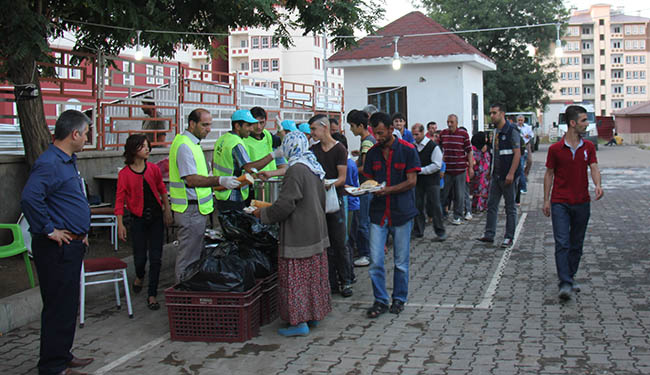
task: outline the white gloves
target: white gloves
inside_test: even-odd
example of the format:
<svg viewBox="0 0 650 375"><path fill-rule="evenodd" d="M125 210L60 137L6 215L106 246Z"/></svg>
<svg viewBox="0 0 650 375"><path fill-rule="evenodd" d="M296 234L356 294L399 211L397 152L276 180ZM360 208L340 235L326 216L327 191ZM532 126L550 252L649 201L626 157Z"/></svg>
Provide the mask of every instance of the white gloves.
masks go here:
<svg viewBox="0 0 650 375"><path fill-rule="evenodd" d="M240 186L241 182L237 180L237 178L233 176L222 176L220 177L219 178L219 185L223 186L229 190L235 189Z"/></svg>
<svg viewBox="0 0 650 375"><path fill-rule="evenodd" d="M274 159L284 157L283 150L282 152L282 147L277 147L271 154Z"/></svg>

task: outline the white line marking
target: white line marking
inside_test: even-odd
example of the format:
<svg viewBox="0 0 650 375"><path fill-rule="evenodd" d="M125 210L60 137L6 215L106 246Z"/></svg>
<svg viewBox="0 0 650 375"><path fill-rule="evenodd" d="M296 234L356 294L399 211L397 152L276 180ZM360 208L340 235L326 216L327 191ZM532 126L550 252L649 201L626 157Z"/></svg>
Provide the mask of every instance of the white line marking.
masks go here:
<svg viewBox="0 0 650 375"><path fill-rule="evenodd" d="M95 375L102 375L107 373L116 367L121 365L125 363L131 359L147 351L169 339L169 334L166 334L158 338L121 357L114 361L102 367L94 372Z"/></svg>
<svg viewBox="0 0 650 375"><path fill-rule="evenodd" d="M505 250L489 285L481 302L477 307L481 309L488 309L492 306L492 301L504 270L512 252L512 249L515 245L523 228L523 225L527 216L527 213L523 213L518 223L512 245Z"/></svg>

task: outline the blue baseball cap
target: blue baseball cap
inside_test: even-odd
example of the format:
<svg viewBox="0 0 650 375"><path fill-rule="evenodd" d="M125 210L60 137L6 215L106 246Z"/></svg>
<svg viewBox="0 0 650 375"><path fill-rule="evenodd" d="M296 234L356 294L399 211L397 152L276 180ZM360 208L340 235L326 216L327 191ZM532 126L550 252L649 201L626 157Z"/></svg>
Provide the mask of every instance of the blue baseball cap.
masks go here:
<svg viewBox="0 0 650 375"><path fill-rule="evenodd" d="M303 123L299 125L298 128L300 131L306 134L310 134L311 132L310 128L308 123Z"/></svg>
<svg viewBox="0 0 650 375"><path fill-rule="evenodd" d="M253 117L250 111L250 110L241 109L236 111L235 111L231 117L231 121L235 122L236 121L243 121L249 123L256 123L259 121Z"/></svg>
<svg viewBox="0 0 650 375"><path fill-rule="evenodd" d="M285 131L289 131L289 132L293 131L297 131L298 129L296 126L295 122L290 120L284 120L281 122L281 126Z"/></svg>

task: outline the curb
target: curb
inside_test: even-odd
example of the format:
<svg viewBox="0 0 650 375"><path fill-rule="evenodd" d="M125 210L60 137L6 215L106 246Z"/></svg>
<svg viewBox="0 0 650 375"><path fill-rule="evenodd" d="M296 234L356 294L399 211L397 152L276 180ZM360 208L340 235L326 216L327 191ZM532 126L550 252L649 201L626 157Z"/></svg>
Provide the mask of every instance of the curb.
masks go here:
<svg viewBox="0 0 650 375"><path fill-rule="evenodd" d="M42 301L39 288L35 287L13 295L0 299L0 336L5 333L35 321L39 320L42 308ZM92 287L86 289L86 298L87 302L102 297L110 296L114 298L114 287L112 283L92 285ZM171 269L172 273L175 266L177 247L174 243L170 243L163 246L161 273ZM130 285L135 276L135 271L133 263L133 257L131 256L122 259L127 265L127 275Z"/></svg>

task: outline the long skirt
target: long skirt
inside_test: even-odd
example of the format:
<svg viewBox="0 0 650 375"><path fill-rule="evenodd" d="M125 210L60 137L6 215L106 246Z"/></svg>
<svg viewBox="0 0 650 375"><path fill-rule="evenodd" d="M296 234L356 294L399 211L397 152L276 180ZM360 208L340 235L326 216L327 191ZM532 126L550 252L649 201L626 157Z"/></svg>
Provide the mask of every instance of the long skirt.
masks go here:
<svg viewBox="0 0 650 375"><path fill-rule="evenodd" d="M331 310L330 290L328 270L327 253L323 252L308 258L278 258L278 279L280 314L281 319L293 325L314 320L320 322Z"/></svg>

